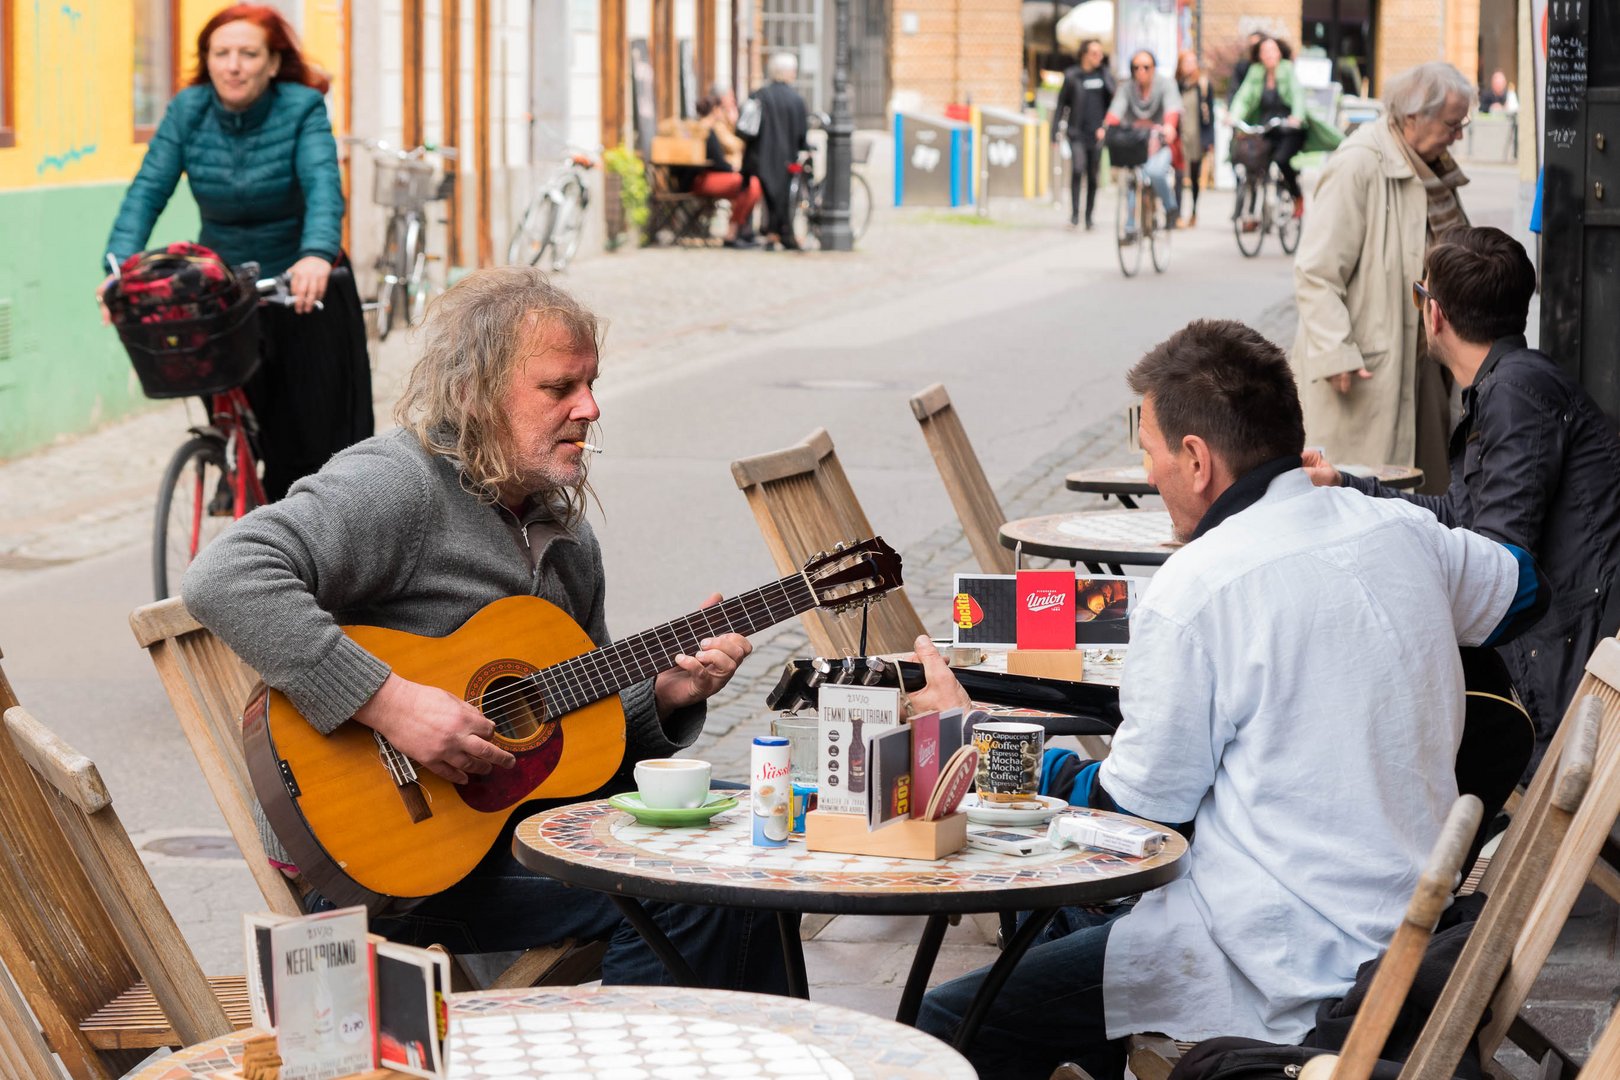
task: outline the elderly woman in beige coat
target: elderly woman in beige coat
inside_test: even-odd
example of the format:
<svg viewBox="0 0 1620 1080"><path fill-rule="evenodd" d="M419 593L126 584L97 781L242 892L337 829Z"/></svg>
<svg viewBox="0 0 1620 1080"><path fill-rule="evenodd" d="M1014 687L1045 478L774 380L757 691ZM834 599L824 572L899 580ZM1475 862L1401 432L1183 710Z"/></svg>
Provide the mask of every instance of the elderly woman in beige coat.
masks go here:
<svg viewBox="0 0 1620 1080"><path fill-rule="evenodd" d="M1330 459L1372 464L1415 464L1426 472L1424 490L1444 491L1448 479L1449 393L1439 366L1424 357L1420 321L1411 300L1413 282L1421 278L1426 248L1440 232L1468 223L1455 190L1467 181L1446 151L1466 128L1476 96L1472 83L1451 65L1434 61L1391 79L1385 94L1388 118L1363 125L1327 160L1316 194L1317 212L1307 220L1295 262L1296 301L1300 320L1292 360L1301 388L1308 442L1324 447Z"/></svg>

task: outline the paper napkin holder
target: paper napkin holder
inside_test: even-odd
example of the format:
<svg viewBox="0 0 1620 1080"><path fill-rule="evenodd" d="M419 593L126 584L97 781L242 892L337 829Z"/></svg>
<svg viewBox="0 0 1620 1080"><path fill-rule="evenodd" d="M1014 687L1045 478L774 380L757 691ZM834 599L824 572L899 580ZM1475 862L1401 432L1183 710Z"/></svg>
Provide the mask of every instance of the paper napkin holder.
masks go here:
<svg viewBox="0 0 1620 1080"><path fill-rule="evenodd" d="M816 810L806 814L806 846L809 850L923 860L936 860L966 847L966 814L959 812L936 821L905 818L873 831L868 830L866 816L858 814L833 813Z"/></svg>

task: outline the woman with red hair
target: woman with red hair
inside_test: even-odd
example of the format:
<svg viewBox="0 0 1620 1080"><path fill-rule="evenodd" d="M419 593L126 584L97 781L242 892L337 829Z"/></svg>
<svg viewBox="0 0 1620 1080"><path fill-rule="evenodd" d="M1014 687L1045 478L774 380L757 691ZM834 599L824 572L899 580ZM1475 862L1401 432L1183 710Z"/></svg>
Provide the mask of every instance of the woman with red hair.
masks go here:
<svg viewBox="0 0 1620 1080"><path fill-rule="evenodd" d="M174 97L152 139L141 167L126 194L108 242L106 254L119 262L142 250L183 173L202 216L199 241L234 265L257 261L263 277L289 273L295 308L265 307L261 312L266 345L264 363L246 388L260 425L259 450L267 496L279 499L296 479L317 470L331 454L373 433L370 373L360 301L350 274L331 278L332 267L346 261L340 245L344 205L335 144L323 97L330 80L303 57L291 28L275 10L262 4L235 4L215 14L199 33L197 69L191 84Z"/></svg>

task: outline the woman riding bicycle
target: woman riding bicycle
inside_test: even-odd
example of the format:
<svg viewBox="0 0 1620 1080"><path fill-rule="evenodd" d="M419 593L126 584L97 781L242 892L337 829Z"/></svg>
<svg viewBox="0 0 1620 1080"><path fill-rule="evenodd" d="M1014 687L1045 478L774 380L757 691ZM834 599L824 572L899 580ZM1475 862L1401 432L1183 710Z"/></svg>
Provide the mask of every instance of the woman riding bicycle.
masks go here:
<svg viewBox="0 0 1620 1080"><path fill-rule="evenodd" d="M1294 216L1303 216L1303 198L1293 160L1300 152L1334 149L1343 138L1339 133L1312 118L1307 111L1305 94L1297 79L1292 62L1284 57L1283 46L1276 38L1264 37L1253 49L1250 65L1231 105L1231 116L1244 124L1260 125L1276 119L1284 120L1283 125L1269 130L1264 135L1270 147L1270 157L1278 166L1283 186L1292 198Z"/></svg>
<svg viewBox="0 0 1620 1080"><path fill-rule="evenodd" d="M274 8L241 3L221 10L203 26L198 38L198 68L189 86L174 97L151 141L138 174L127 191L107 244L109 257L119 262L141 250L184 172L203 220L199 241L232 264L258 262L262 277L289 273L295 308L263 310L264 362L245 388L259 423L259 450L267 498L280 499L295 480L317 470L333 453L373 434L370 371L360 299L349 274L331 278L332 267L343 262L341 227L344 205L335 145L322 96L330 81L303 59L291 30Z"/></svg>

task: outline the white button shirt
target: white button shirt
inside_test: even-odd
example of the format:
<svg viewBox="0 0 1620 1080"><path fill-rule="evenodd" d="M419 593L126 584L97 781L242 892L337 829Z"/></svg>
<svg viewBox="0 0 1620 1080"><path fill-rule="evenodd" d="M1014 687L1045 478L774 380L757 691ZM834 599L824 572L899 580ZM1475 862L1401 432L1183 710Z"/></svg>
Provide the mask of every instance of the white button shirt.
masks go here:
<svg viewBox="0 0 1620 1080"><path fill-rule="evenodd" d="M1481 643L1505 616L1517 588L1518 564L1504 547L1470 532L1443 528L1429 513L1401 500L1372 499L1343 488L1313 488L1303 469L1277 477L1262 498L1177 552L1153 579L1135 611L1121 694L1123 720L1098 779L1122 808L1160 822L1196 822L1186 875L1142 900L1113 926L1105 955L1104 998L1109 1037L1154 1030L1185 1041L1226 1034L1293 1043L1313 1027L1317 1003L1346 993L1360 964L1378 955L1391 939L1457 790L1453 771L1463 723L1464 685L1456 647Z"/></svg>

